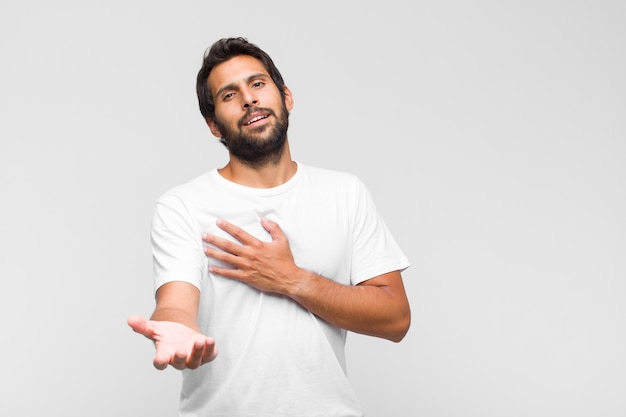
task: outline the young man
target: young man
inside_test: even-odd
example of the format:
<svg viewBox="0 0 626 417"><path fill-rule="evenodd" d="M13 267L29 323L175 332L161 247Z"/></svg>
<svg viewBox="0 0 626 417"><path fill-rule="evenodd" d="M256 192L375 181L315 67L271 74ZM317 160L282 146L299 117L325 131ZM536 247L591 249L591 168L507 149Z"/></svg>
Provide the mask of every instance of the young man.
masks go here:
<svg viewBox="0 0 626 417"><path fill-rule="evenodd" d="M326 416L360 416L364 415L346 376L344 347L347 330L400 342L410 326L410 311L400 272L410 265L386 227L364 185L354 175L311 167L291 160L287 134L289 112L293 106L293 96L268 54L241 37L218 40L206 54L196 82L200 109L210 129L228 149L230 162L164 194L157 203L152 228L156 299L156 307L150 321L134 315L128 321L133 330L156 342L155 367L162 370L169 365L184 371L179 411L181 416Z"/></svg>

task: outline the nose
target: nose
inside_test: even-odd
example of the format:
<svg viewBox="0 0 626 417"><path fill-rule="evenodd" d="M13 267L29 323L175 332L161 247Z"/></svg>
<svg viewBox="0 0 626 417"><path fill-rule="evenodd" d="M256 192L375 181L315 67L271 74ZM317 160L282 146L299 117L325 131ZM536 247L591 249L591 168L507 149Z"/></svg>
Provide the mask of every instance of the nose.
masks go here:
<svg viewBox="0 0 626 417"><path fill-rule="evenodd" d="M248 89L246 89L243 93L242 95L243 99L243 106L244 108L248 108L250 107L258 104L258 100L256 96L253 91L254 90Z"/></svg>

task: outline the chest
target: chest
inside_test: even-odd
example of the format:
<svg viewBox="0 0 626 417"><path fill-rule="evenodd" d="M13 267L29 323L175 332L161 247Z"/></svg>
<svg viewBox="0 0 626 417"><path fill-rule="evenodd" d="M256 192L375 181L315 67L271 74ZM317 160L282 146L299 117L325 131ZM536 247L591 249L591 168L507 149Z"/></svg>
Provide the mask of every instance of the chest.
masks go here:
<svg viewBox="0 0 626 417"><path fill-rule="evenodd" d="M261 224L261 218L266 218L277 223L287 237L295 262L300 267L345 284L349 284L349 277L353 243L352 228L352 221L347 207L335 204L326 204L322 199L262 199L254 201L232 201L228 204L213 204L203 207L199 215L201 232L212 234L235 241L235 239L219 228L215 223L217 219L224 219L240 227L253 236L263 241L270 241L271 237Z"/></svg>

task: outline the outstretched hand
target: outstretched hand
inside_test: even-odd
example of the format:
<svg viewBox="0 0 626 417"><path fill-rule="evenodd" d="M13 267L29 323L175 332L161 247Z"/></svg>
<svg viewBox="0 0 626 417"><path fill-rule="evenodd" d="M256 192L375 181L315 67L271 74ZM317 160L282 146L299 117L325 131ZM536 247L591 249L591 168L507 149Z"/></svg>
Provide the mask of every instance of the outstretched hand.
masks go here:
<svg viewBox="0 0 626 417"><path fill-rule="evenodd" d="M217 348L213 339L203 335L184 325L176 322L147 320L140 316L130 316L127 324L136 332L154 341L156 347L156 351L153 363L156 369L163 370L170 365L177 369L195 369L204 364L213 360L217 355Z"/></svg>

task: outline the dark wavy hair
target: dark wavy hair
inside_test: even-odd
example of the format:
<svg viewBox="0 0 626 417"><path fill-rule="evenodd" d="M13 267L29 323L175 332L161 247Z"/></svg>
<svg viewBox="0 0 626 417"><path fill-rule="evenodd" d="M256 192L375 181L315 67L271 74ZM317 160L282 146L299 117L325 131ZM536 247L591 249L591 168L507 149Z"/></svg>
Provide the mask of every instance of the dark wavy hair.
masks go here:
<svg viewBox="0 0 626 417"><path fill-rule="evenodd" d="M200 111L205 120L214 120L215 112L215 105L208 84L208 78L213 68L218 65L236 56L243 55L251 56L261 61L267 71L275 84L278 88L284 101L284 82L282 76L276 67L269 55L257 46L241 36L235 38L224 38L217 41L205 52L202 66L198 73L197 77L196 90L198 98Z"/></svg>

